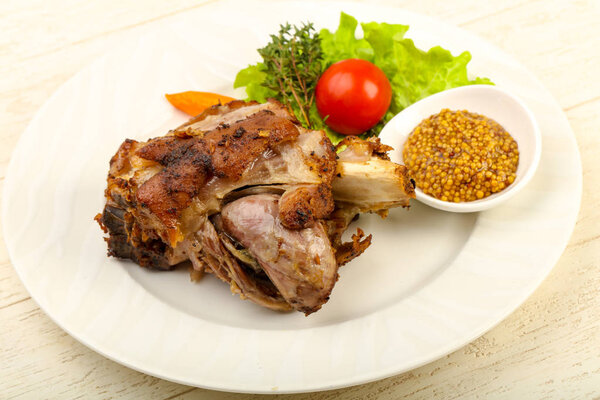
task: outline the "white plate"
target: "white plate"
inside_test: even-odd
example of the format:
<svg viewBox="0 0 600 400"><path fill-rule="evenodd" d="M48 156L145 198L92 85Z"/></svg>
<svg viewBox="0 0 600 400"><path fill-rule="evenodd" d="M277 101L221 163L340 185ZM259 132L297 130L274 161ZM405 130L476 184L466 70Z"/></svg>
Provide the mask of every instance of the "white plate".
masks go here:
<svg viewBox="0 0 600 400"><path fill-rule="evenodd" d="M321 390L363 383L403 372L445 355L483 334L518 307L542 281L561 255L574 225L581 197L581 167L574 136L559 106L531 74L503 52L463 31L425 17L392 8L345 3L270 3L266 6L249 1L211 4L171 21L172 25L153 25L145 34L126 41L63 85L40 110L22 136L11 161L6 179L3 209L4 233L13 264L30 294L54 321L84 344L110 358L135 369L170 380L213 389L246 392L295 392ZM164 101L163 93L194 89L234 94L230 86L237 70L258 58L255 51L282 22L314 21L318 27L336 28L341 9L367 21L374 20L410 24L409 34L422 48L440 44L456 53L468 49L473 55L470 72L488 77L525 101L537 117L543 136L543 152L537 175L523 191L498 208L479 214L461 215L434 210L416 202L411 210L394 210L385 222L372 215L360 219L364 231L373 233L374 243L364 255L343 268L331 299L322 310L308 318L299 313L285 314L271 312L232 296L226 285L209 276L198 284L191 284L186 272L156 273L107 257L101 231L92 219L102 208L108 161L124 138L142 139L162 134L186 118Z"/></svg>

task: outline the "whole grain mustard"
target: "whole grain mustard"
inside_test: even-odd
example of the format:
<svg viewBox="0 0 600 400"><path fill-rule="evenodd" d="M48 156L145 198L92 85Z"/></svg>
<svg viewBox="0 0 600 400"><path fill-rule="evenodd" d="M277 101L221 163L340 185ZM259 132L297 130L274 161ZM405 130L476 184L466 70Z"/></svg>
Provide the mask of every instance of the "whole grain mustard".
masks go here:
<svg viewBox="0 0 600 400"><path fill-rule="evenodd" d="M456 202L466 202L481 199L504 189L514 182L519 161L519 153L517 143L503 127L495 121L484 116L464 110L458 111L444 109L439 113L431 116L424 120L413 130L404 146L403 153L404 162L417 186L425 193L443 201Z"/></svg>

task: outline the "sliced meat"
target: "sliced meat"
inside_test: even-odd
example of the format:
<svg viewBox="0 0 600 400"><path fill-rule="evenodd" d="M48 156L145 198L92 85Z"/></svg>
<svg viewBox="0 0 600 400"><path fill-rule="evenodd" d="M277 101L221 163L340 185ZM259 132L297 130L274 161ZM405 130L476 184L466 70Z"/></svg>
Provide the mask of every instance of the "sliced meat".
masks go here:
<svg viewBox="0 0 600 400"><path fill-rule="evenodd" d="M375 137L371 137L365 140L359 138L355 136L346 136L343 140L338 143L336 147L338 151L338 159L343 162L364 162L369 160L372 158L378 158L384 160L390 160L387 152L393 149L392 147L382 144L379 138Z"/></svg>
<svg viewBox="0 0 600 400"><path fill-rule="evenodd" d="M321 223L315 223L314 227L295 230L285 228L279 219L278 195L263 194L244 197L225 206L221 214L224 230L239 242L253 255L280 293L293 308L308 315L318 310L327 301L335 283L338 278L335 256L325 230Z"/></svg>
<svg viewBox="0 0 600 400"><path fill-rule="evenodd" d="M230 285L231 291L260 305L277 311L289 311L291 308L287 301L282 297L269 280L265 278L261 279L253 270L242 267L234 257L223 246L213 224L209 220L205 220L202 225L202 229L198 231L192 240L184 244L188 252L201 261L199 266L206 266L219 278Z"/></svg>
<svg viewBox="0 0 600 400"><path fill-rule="evenodd" d="M339 159L337 164L336 177L332 184L333 194L336 202L341 206L353 208L358 212L375 212L385 216L389 208L401 206L407 207L411 198L415 197L415 185L408 175L407 167L391 162L387 154L391 147L381 144L378 138L370 138L366 141L356 137L348 137L339 143L336 147Z"/></svg>
<svg viewBox="0 0 600 400"><path fill-rule="evenodd" d="M199 136L216 128L238 122L245 119L254 114L264 110L267 110L280 117L288 119L293 122L297 122L295 118L282 103L274 99L269 99L269 101L263 104L254 101L248 102L236 100L223 105L216 105L211 107L171 132L171 134L179 137L194 136Z"/></svg>

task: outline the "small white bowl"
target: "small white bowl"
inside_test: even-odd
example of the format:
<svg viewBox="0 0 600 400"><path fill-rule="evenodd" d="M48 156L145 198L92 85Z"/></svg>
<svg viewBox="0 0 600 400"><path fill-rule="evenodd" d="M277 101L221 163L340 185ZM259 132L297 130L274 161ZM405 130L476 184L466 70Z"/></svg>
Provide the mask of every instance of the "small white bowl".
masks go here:
<svg viewBox="0 0 600 400"><path fill-rule="evenodd" d="M390 153L391 160L398 163L403 163L402 151L406 140L415 127L424 119L446 108L452 110L466 110L483 115L492 119L502 125L518 144L519 154L519 162L515 181L505 189L480 200L458 203L443 201L426 194L420 189L416 188L416 196L419 201L441 210L456 212L474 212L489 209L507 200L523 188L533 176L540 160L542 143L540 130L533 114L522 101L511 94L497 87L489 85L473 85L448 90L429 96L405 109L397 115L385 126L380 135L381 141L395 148Z"/></svg>

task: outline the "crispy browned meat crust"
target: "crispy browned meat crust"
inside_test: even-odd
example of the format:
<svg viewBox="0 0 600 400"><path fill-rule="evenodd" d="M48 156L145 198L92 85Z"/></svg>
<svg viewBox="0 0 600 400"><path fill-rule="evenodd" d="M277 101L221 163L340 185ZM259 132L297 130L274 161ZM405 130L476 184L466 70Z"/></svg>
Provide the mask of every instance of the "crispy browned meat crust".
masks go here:
<svg viewBox="0 0 600 400"><path fill-rule="evenodd" d="M358 228L356 233L352 235L352 241L350 242L343 243L338 247L337 247L335 255L338 266L341 266L349 262L363 253L371 244L372 236L371 234L365 237L364 233L362 229Z"/></svg>
<svg viewBox="0 0 600 400"><path fill-rule="evenodd" d="M107 189L105 191L107 203L102 214L98 214L95 219L109 236L105 239L108 246L108 255L120 258L130 259L143 267L166 270L173 268L173 260L169 256L168 246L154 232L150 231L142 235L143 230L133 214L129 210L135 209L135 200L131 195L131 181L119 177L132 171L131 156L139 145L136 141L127 139L119 148L115 155L111 158Z"/></svg>
<svg viewBox="0 0 600 400"><path fill-rule="evenodd" d="M142 257L128 247L144 246L154 238L166 244L166 252L174 252L174 245L183 238L179 231L182 218L181 213L207 182L224 181L226 186L221 186L222 193L242 187L244 182L234 183L255 160L278 155L272 149L297 139L299 126L294 125L296 121L281 103L271 100L267 103L235 101L224 105L214 106L199 116L175 130L180 133L157 138L145 143L129 139L125 140L111 159L105 194L107 202L103 217L97 219L101 226L104 219L111 219L111 207L125 209L125 215L133 221L126 236L103 226L109 233L108 243L110 255L134 260L145 266L162 269L168 267L167 262L156 257ZM324 134L315 135L305 134L307 138L314 137L323 139L317 144L321 150L311 152L297 147L291 158L304 163L306 171L298 174L299 182L331 182L335 168L335 152ZM164 258L171 264L181 259L181 254L172 254ZM211 212L219 212L219 202L210 205ZM213 184L213 189L202 192L203 196L215 189ZM254 184L261 182L255 175ZM235 121L229 125L221 121ZM194 210L187 213L193 218ZM284 171L275 171L279 173L290 174ZM275 179L275 182L288 182Z"/></svg>
<svg viewBox="0 0 600 400"><path fill-rule="evenodd" d="M126 212L121 208L106 206L103 214L98 214L95 218L105 232L110 233L109 237L105 238L108 246L108 255L111 256L124 259L130 259L141 266L156 269L168 270L173 268L169 260L166 256L167 245L163 241L158 238L149 239L145 241L140 240L140 235L132 231L139 228L135 223L131 214Z"/></svg>
<svg viewBox="0 0 600 400"><path fill-rule="evenodd" d="M301 229L314 226L315 220L326 218L334 209L335 205L330 184L322 184L320 185L303 186L287 192L282 196L279 202L279 216L283 225L288 228L293 229Z"/></svg>
<svg viewBox="0 0 600 400"><path fill-rule="evenodd" d="M238 180L251 163L268 149L272 149L282 142L294 140L299 134L297 126L288 119L280 117L268 110L262 110L254 117L229 125L221 125L204 135L185 138L173 137L163 137L152 140L137 152L140 157L160 163L165 168L142 185L137 192L137 200L142 207L147 207L165 226L170 231L175 230L182 211L189 206L192 200L211 178Z"/></svg>
<svg viewBox="0 0 600 400"><path fill-rule="evenodd" d="M192 118L168 134L181 137L199 136L214 129L221 124L231 124L240 121L261 110L267 110L272 112L277 116L288 119L296 124L299 124L294 115L281 103L274 99L268 99L267 103L259 103L255 101L249 101L235 100L222 105L215 105L207 109L200 114Z"/></svg>

